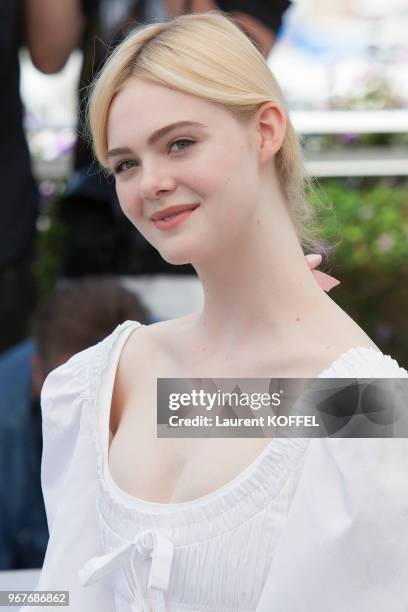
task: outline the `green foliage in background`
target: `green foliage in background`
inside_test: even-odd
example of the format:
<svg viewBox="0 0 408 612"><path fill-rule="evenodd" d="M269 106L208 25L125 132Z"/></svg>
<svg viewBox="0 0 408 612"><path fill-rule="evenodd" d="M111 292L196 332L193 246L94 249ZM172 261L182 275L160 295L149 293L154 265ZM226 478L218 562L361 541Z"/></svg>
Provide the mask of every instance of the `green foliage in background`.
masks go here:
<svg viewBox="0 0 408 612"><path fill-rule="evenodd" d="M384 352L391 354L407 367L408 361L408 185L394 180L368 181L353 179L320 180L320 187L312 198L321 219L322 236L332 247L327 270L341 281L341 285L332 290L331 296L366 332Z"/></svg>
<svg viewBox="0 0 408 612"><path fill-rule="evenodd" d="M332 134L310 134L302 136L302 146L305 152L311 154L338 151L344 152L346 146L348 150L361 151L362 148L374 150L376 149L384 155L396 149L404 150L408 145L408 133L364 133L348 132L350 133Z"/></svg>
<svg viewBox="0 0 408 612"><path fill-rule="evenodd" d="M404 186L395 186L382 182L370 187L356 187L351 180L332 180L328 181L320 181L320 187L314 200L319 214L325 216L322 228L323 238L335 243L335 254L333 264L347 270L363 267L374 267L382 270L400 268L408 264L408 188ZM331 214L327 214L327 202L332 204Z"/></svg>

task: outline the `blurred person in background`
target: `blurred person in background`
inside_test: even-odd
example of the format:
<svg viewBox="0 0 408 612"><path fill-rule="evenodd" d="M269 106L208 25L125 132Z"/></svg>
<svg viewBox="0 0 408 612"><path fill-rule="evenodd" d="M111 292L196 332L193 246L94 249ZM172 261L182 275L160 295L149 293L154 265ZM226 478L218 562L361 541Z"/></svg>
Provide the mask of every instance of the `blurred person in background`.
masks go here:
<svg viewBox="0 0 408 612"><path fill-rule="evenodd" d="M282 17L291 4L290 0L168 0L164 0L168 16L175 17L184 13L197 13L218 10L228 13L255 44L266 58L270 53L282 24Z"/></svg>
<svg viewBox="0 0 408 612"><path fill-rule="evenodd" d="M29 154L23 128L23 112L19 89L20 73L18 52L20 47L24 42L25 34L22 19L22 3L18 1L0 3L0 79L2 87L0 99L0 156L1 178L0 229L0 353L25 338L30 315L35 304L35 296L34 283L31 269L34 249L35 226L38 208L38 197L37 188L31 172Z"/></svg>
<svg viewBox="0 0 408 612"><path fill-rule="evenodd" d="M221 0L217 2L210 0L94 0L65 0L65 8L51 0L32 0L30 18L32 59L38 69L50 73L60 70L74 49L80 47L83 52L83 61L79 83L79 101L78 138L74 154L74 173L58 209L66 231L63 252L63 276L76 277L89 274L122 274L136 276L150 276L153 282L160 275L165 275L168 281L177 274L177 291L183 301L180 282L184 276L187 291L196 275L191 265L170 266L121 213L115 190L114 180L102 173L94 159L86 132L84 116L87 87L103 64L109 51L137 24L161 20L188 12L202 12L219 9L231 14L266 57L269 53L281 24L283 14L290 4L288 0ZM52 35L47 37L39 26L46 18L53 26Z"/></svg>
<svg viewBox="0 0 408 612"><path fill-rule="evenodd" d="M60 71L74 49L80 48L84 54L78 86L78 136L74 152L73 167L74 171L62 200L58 204L58 213L64 227L62 276L74 278L86 275L111 274L123 274L135 276L160 273L163 269L159 255L131 225L121 214L113 181L100 171L99 167L93 160L92 150L87 138L84 118L86 89L102 66L111 47L116 45L134 24L165 17L165 10L161 1L157 2L130 0L67 0L63 3L56 3L52 0L32 0L28 21L32 42L30 49L34 65L43 72L51 74ZM176 273L193 275L191 266L182 266ZM44 22L47 18L53 29L52 35L47 36Z"/></svg>
<svg viewBox="0 0 408 612"><path fill-rule="evenodd" d="M48 540L48 529L41 489L40 474L42 447L40 392L44 381L49 372L65 362L73 355L99 342L126 320L141 320L148 323L148 313L135 294L122 287L116 279L107 278L87 278L66 282L54 290L39 306L34 317L32 338L3 353L0 359L0 385L2 392L0 396L0 570L41 568Z"/></svg>

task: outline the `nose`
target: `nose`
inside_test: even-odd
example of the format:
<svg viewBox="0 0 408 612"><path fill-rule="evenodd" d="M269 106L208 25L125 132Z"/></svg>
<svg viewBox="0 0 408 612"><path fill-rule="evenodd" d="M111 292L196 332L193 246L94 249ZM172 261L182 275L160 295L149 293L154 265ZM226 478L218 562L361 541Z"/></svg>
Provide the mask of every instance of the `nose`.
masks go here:
<svg viewBox="0 0 408 612"><path fill-rule="evenodd" d="M176 181L163 167L159 167L157 164L153 167L151 164L149 167L145 166L142 171L142 175L140 181L140 195L145 200L155 200L161 198L165 193L172 192L176 186Z"/></svg>

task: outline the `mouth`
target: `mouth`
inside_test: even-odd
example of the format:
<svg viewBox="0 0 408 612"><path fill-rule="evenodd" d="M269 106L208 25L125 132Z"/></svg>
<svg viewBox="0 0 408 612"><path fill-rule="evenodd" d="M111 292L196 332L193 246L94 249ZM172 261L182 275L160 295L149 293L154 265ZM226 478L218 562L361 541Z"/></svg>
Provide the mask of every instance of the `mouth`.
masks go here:
<svg viewBox="0 0 408 612"><path fill-rule="evenodd" d="M183 212L193 210L199 206L198 204L192 204L190 205L181 205L171 206L164 209L153 214L151 218L154 221L161 219L165 219L166 220L171 218Z"/></svg>
<svg viewBox="0 0 408 612"><path fill-rule="evenodd" d="M160 230L164 230L169 229L179 224L189 217L198 207L199 205L190 206L174 207L174 209L168 209L168 213L165 217L162 212L167 213L167 210L164 211L153 216L152 220L156 228Z"/></svg>

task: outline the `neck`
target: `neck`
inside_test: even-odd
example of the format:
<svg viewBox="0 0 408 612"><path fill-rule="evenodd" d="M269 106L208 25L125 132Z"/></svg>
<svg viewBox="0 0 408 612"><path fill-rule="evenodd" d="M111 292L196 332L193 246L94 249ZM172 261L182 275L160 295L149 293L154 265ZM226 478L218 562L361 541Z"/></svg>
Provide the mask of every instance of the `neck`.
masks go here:
<svg viewBox="0 0 408 612"><path fill-rule="evenodd" d="M308 266L292 224L287 214L285 204L272 206L268 202L267 214L255 215L251 225L235 244L221 250L209 261L194 266L201 281L204 293L204 308L195 321L195 327L199 337L203 338L208 345L229 352L241 346L248 346L248 341L253 340L255 348L260 342L270 341L282 346L292 335L296 337L316 319L316 312L330 300L314 279Z"/></svg>

